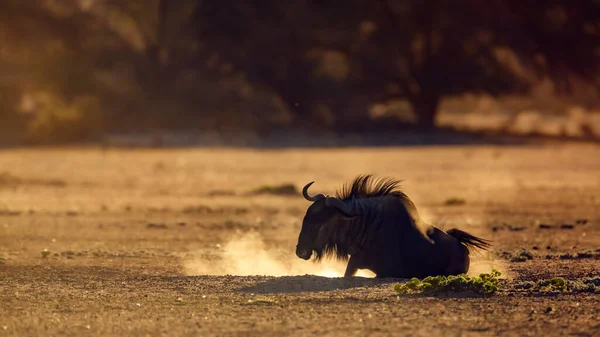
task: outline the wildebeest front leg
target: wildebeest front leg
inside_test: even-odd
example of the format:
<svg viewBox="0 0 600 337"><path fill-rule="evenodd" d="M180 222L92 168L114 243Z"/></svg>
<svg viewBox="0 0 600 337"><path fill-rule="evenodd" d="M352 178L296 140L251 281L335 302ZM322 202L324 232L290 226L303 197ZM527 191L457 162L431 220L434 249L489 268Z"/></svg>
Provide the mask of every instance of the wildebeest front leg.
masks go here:
<svg viewBox="0 0 600 337"><path fill-rule="evenodd" d="M359 265L359 257L355 255L352 255L349 260L346 269L344 276L344 277L349 278L347 277L352 277L357 273Z"/></svg>

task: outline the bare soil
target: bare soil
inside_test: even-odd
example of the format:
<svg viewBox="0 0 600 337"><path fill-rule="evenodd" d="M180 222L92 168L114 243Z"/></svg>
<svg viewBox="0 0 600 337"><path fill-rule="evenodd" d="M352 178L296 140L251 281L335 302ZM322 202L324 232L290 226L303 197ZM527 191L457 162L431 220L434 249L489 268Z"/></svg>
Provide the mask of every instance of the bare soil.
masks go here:
<svg viewBox="0 0 600 337"><path fill-rule="evenodd" d="M599 291L550 292L518 289L520 283L559 277L574 281L600 275L600 146L581 144L548 144L524 146L426 146L418 147L268 150L212 149L9 149L0 151L0 336L435 336L600 336ZM487 297L458 294L397 296L392 286L401 280L371 278L367 271L350 280L339 277L345 266L331 262L320 265L295 258L294 249L307 202L294 191L314 180L311 193L331 193L362 172L404 179L403 186L427 221L443 228L458 227L494 241L492 252L475 255L471 274L499 269L504 277L500 293Z"/></svg>

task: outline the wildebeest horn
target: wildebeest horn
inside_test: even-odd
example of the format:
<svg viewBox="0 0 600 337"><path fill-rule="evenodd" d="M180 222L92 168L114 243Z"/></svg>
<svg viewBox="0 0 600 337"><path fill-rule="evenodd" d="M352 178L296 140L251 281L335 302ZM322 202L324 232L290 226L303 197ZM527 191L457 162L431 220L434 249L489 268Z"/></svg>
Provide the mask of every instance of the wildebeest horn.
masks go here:
<svg viewBox="0 0 600 337"><path fill-rule="evenodd" d="M352 215L353 211L352 206L345 203L341 200L335 197L327 197L326 202L328 206L337 208L339 210L348 215Z"/></svg>
<svg viewBox="0 0 600 337"><path fill-rule="evenodd" d="M312 197L308 194L308 189L314 182L314 180L303 187L302 194L305 199L309 201L316 201L321 199L325 197L323 194L318 194Z"/></svg>

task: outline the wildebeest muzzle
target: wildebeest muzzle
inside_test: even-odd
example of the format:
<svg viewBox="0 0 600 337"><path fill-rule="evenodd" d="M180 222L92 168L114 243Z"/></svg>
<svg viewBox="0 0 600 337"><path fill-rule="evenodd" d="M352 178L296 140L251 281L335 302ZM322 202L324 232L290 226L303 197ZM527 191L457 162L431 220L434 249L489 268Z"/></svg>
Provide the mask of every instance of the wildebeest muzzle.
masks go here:
<svg viewBox="0 0 600 337"><path fill-rule="evenodd" d="M298 246L296 246L296 254L298 257L303 259L306 260L310 259L310 258L312 254L312 250L308 250L303 248L301 248Z"/></svg>

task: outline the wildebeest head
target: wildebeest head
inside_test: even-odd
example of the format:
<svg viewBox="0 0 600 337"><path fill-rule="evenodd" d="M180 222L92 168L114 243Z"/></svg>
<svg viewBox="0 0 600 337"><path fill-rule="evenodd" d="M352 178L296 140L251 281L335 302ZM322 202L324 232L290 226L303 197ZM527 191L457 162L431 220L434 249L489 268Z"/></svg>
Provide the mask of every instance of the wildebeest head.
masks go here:
<svg viewBox="0 0 600 337"><path fill-rule="evenodd" d="M296 255L301 258L307 260L312 256L314 250L317 255L317 259L321 257L325 246L329 237L335 226L345 221L352 220L355 216L352 204L348 204L341 200L335 197L326 196L322 193L311 197L308 193L308 188L315 182L313 181L304 186L302 193L305 199L314 202L309 207L304 217L302 227L296 248Z"/></svg>

